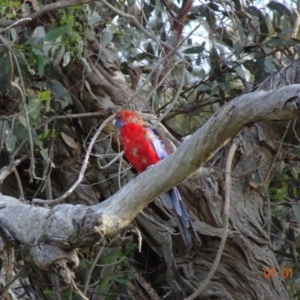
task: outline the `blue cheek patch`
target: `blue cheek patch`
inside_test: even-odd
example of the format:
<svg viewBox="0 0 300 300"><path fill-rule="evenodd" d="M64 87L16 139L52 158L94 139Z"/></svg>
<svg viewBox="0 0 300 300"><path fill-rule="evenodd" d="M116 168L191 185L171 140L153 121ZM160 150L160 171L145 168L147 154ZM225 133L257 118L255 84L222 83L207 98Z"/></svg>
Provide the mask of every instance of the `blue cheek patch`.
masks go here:
<svg viewBox="0 0 300 300"><path fill-rule="evenodd" d="M118 119L118 121L117 119L115 124L118 129L121 129L123 126L124 122L122 120Z"/></svg>

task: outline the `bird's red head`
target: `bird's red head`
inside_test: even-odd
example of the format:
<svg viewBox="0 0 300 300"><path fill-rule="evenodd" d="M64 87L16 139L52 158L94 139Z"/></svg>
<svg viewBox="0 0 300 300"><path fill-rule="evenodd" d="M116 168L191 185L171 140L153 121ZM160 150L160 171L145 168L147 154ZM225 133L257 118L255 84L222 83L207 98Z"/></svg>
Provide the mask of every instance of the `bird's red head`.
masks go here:
<svg viewBox="0 0 300 300"><path fill-rule="evenodd" d="M122 128L123 125L130 123L135 123L140 125L144 125L143 119L136 113L134 111L126 110L120 110L122 111L118 111L115 116L115 124L119 129Z"/></svg>

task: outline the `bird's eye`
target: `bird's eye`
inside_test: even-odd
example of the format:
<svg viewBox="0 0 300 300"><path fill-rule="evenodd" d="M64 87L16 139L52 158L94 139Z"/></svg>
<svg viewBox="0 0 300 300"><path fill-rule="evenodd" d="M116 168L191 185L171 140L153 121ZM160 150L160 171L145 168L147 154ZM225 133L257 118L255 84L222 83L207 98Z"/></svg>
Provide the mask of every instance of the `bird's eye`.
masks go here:
<svg viewBox="0 0 300 300"><path fill-rule="evenodd" d="M122 119L123 118L123 114L119 113L121 114L117 114L116 117L116 119Z"/></svg>

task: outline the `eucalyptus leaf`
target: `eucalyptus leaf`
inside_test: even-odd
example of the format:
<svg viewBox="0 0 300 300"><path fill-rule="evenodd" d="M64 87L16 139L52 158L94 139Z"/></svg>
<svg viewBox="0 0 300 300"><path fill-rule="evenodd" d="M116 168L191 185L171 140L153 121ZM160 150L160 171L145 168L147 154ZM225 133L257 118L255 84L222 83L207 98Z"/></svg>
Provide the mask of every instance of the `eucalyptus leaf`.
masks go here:
<svg viewBox="0 0 300 300"><path fill-rule="evenodd" d="M293 204L292 207L293 212L295 217L296 218L298 223L300 223L300 208L298 204Z"/></svg>
<svg viewBox="0 0 300 300"><path fill-rule="evenodd" d="M44 148L40 150L40 153L44 161L47 163L51 162L51 161L46 150Z"/></svg>
<svg viewBox="0 0 300 300"><path fill-rule="evenodd" d="M63 67L67 66L69 64L71 56L70 51L68 51L64 54L63 59Z"/></svg>
<svg viewBox="0 0 300 300"><path fill-rule="evenodd" d="M55 28L55 29L50 31L45 35L44 40L45 41L57 41L55 40L64 34L68 32L69 26L66 25L61 27Z"/></svg>
<svg viewBox="0 0 300 300"><path fill-rule="evenodd" d="M199 46L195 46L187 49L183 51L186 54L195 54L202 53L205 49L205 42L203 42L203 44Z"/></svg>
<svg viewBox="0 0 300 300"><path fill-rule="evenodd" d="M17 33L15 28L11 28L10 31L11 37L13 42L17 41L18 37Z"/></svg>
<svg viewBox="0 0 300 300"><path fill-rule="evenodd" d="M95 11L89 16L88 23L89 25L93 25L100 22L102 19L100 15L96 12Z"/></svg>
<svg viewBox="0 0 300 300"><path fill-rule="evenodd" d="M34 46L38 44L46 35L46 34L45 30L43 26L37 26L34 31L30 39L28 39L25 43L25 45L30 45Z"/></svg>
<svg viewBox="0 0 300 300"><path fill-rule="evenodd" d="M44 64L45 62L44 57L40 56L38 56L38 73L40 77L44 74Z"/></svg>
<svg viewBox="0 0 300 300"><path fill-rule="evenodd" d="M17 138L10 130L7 136L6 134L6 136L4 140L6 148L9 152L15 151L14 150L16 145L17 139Z"/></svg>
<svg viewBox="0 0 300 300"><path fill-rule="evenodd" d="M55 80L52 79L48 81L48 85L49 89L53 94L55 97L55 99L57 99L62 102L62 106L63 108L67 106L69 104L73 104L73 101L71 96L67 89L59 82Z"/></svg>

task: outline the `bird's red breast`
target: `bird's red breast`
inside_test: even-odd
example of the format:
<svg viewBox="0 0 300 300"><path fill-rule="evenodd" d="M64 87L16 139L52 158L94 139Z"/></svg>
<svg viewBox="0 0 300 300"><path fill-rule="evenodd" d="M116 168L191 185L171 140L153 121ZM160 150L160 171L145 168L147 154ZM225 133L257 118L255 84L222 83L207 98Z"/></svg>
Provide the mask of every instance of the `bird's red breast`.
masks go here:
<svg viewBox="0 0 300 300"><path fill-rule="evenodd" d="M138 172L142 172L146 170L148 166L158 163L160 161L154 148L151 142L152 136L151 132L146 128L136 123L126 123L121 127L120 134L121 138L124 152L125 156L129 162L133 165Z"/></svg>

